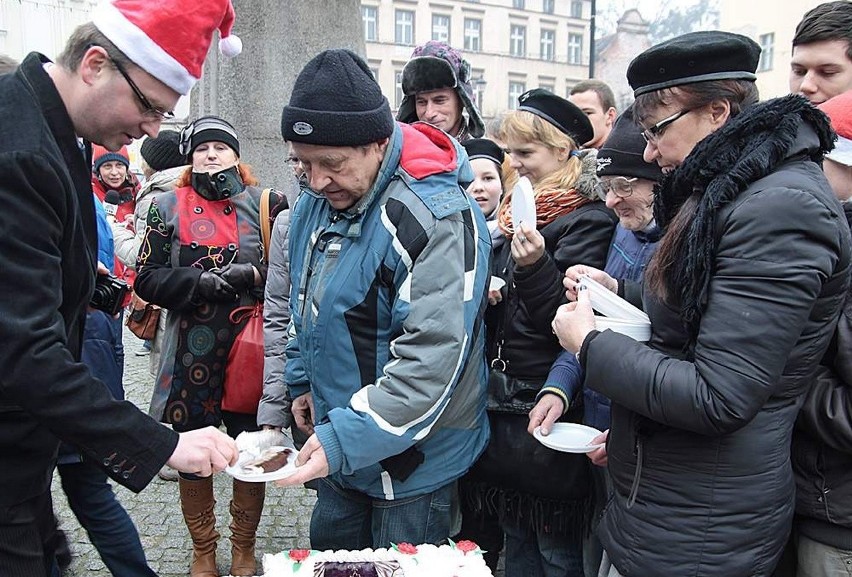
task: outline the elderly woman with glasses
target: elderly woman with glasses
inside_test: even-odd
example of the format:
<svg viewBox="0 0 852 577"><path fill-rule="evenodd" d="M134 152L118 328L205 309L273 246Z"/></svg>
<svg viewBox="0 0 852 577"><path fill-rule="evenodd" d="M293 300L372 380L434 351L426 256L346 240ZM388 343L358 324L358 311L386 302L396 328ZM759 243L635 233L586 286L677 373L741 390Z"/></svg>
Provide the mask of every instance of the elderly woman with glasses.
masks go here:
<svg viewBox="0 0 852 577"><path fill-rule="evenodd" d="M794 505L794 485L789 455L791 432L801 403L832 337L850 277L850 237L845 217L821 170L820 162L833 143L828 121L802 97L795 95L759 103L754 81L761 48L750 39L731 33L707 31L687 34L648 49L631 62L627 75L636 97L634 110L647 142L643 157L658 164L666 175L656 191L654 215L664 232L646 273L641 297L632 285L595 271L593 277L644 308L653 330L648 345L608 330L597 331L588 290L577 290L578 270L569 270L564 283L575 302L561 307L552 326L565 350L576 354L585 374L584 385L612 399L612 421L606 447L593 457L600 460L605 452L613 488L597 531L606 552L600 576L689 575L693 577L758 577L772 575L790 531Z"/></svg>

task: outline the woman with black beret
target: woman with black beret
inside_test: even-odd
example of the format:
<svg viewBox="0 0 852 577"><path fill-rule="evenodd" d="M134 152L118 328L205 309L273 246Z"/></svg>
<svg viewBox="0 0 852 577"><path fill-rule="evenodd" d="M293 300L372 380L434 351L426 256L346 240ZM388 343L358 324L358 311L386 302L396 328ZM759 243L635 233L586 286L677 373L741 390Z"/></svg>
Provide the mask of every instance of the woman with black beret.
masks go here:
<svg viewBox="0 0 852 577"><path fill-rule="evenodd" d="M603 268L617 218L597 196L594 153L580 152L578 144L591 140L593 131L587 116L578 107L546 90L536 88L520 96L518 109L504 117L499 137L509 151L512 167L532 184L536 220L513 228L512 190L500 205L496 218L501 234L492 244L492 274L507 282L498 295L489 295L493 305L486 310L488 360L491 364L488 404L492 438L485 454L462 484L463 497L470 503L479 503L499 516L500 525L506 534L506 577L583 577L581 542L593 509L589 463L582 455L569 455L546 448L527 432L528 415L561 348L549 324L559 305L566 302L561 280L568 266L590 261Z"/></svg>
<svg viewBox="0 0 852 577"><path fill-rule="evenodd" d="M648 345L610 331L597 331L587 290L577 290L577 271L568 270L564 284L576 302L561 307L552 325L566 351L577 353L586 375L584 385L612 399L612 423L606 447L591 456L599 461L606 458L613 488L598 531L606 552L601 576L688 575L692 577L759 577L773 574L793 519L794 486L790 462L790 436L802 398L832 337L850 274L850 235L843 213L819 166L833 139L827 120L802 97L794 95L759 103L754 80L761 48L745 36L711 30L687 34L648 49L631 62L627 75L636 97L635 112L646 140L645 160L656 162L666 174L655 194L655 219L665 232L645 275L643 293L600 272L595 275L602 284L644 307L653 327Z"/></svg>

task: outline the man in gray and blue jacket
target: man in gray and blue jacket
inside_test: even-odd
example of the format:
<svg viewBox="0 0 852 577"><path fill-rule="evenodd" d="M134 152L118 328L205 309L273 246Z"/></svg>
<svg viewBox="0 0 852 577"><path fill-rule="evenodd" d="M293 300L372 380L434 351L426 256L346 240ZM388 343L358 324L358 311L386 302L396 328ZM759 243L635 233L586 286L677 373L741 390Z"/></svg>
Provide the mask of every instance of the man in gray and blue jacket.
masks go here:
<svg viewBox="0 0 852 577"><path fill-rule="evenodd" d="M454 481L465 473L485 447L489 436L485 409L486 367L484 358L482 317L489 277L490 236L482 214L464 192L473 175L464 150L445 133L427 124L397 125L365 61L348 50L329 50L318 55L301 71L282 117L282 133L304 172L303 191L293 210L290 243L292 317L285 379L291 393L296 424L313 432L296 460L300 471L281 483L291 485L319 477L318 500L311 522L311 546L316 549L355 549L390 546L391 542L438 543L450 536Z"/></svg>

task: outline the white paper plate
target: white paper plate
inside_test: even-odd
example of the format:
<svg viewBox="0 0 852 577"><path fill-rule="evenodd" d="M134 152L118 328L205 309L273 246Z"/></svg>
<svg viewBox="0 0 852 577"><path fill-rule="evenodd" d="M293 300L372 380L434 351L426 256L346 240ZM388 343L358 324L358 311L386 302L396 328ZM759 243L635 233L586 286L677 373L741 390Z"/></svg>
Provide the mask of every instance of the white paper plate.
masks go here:
<svg viewBox="0 0 852 577"><path fill-rule="evenodd" d="M641 322L627 321L615 318L596 316L595 319L596 325L596 329L602 331L608 329L618 333L623 334L641 342L647 342L651 336L651 326L649 322Z"/></svg>
<svg viewBox="0 0 852 577"><path fill-rule="evenodd" d="M605 316L626 321L631 321L641 323L650 323L649 317L640 309L615 294L599 283L588 276L582 276L579 281L580 286L586 286L589 291L592 308Z"/></svg>
<svg viewBox="0 0 852 577"><path fill-rule="evenodd" d="M586 453L604 447L606 443L590 444L593 439L602 432L598 430L584 425L572 423L556 423L548 435L542 435L539 427L534 428L533 436L540 442L547 447L557 451L573 453Z"/></svg>
<svg viewBox="0 0 852 577"><path fill-rule="evenodd" d="M528 229L536 229L536 210L534 198L534 193L532 185L527 177L520 177L512 192L512 212L513 228L516 232L520 231L520 224L523 223Z"/></svg>
<svg viewBox="0 0 852 577"><path fill-rule="evenodd" d="M494 276L490 276L489 291L497 291L502 289L506 285L506 281L500 277Z"/></svg>
<svg viewBox="0 0 852 577"><path fill-rule="evenodd" d="M248 472L243 469L243 465L256 458L255 455L241 450L238 462L233 466L225 468L225 472L239 480L247 482L265 482L277 480L285 478L293 474L297 469L295 463L297 452L294 448L287 447L280 448L291 453L288 461L285 466L278 470L266 473L254 473Z"/></svg>

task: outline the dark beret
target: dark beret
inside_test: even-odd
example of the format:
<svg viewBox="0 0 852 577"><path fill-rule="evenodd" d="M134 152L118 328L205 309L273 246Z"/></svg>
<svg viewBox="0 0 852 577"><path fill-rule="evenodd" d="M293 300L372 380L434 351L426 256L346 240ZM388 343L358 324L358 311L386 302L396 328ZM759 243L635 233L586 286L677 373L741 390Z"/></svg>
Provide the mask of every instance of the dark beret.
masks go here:
<svg viewBox="0 0 852 577"><path fill-rule="evenodd" d="M630 64L627 71L627 79L634 92L634 97L665 88L698 82L729 79L756 80L755 72L757 68L761 50L758 44L746 36L722 31L700 31L685 34L656 45L639 54Z"/></svg>
<svg viewBox="0 0 852 577"><path fill-rule="evenodd" d="M479 158L486 158L501 166L504 159L504 152L496 143L491 140L483 138L466 139L462 144L471 160Z"/></svg>
<svg viewBox="0 0 852 577"><path fill-rule="evenodd" d="M587 115L578 107L569 101L558 96L543 88L536 88L523 93L518 100L519 104L518 109L532 113L551 123L558 129L573 139L579 148L594 138L594 131Z"/></svg>

